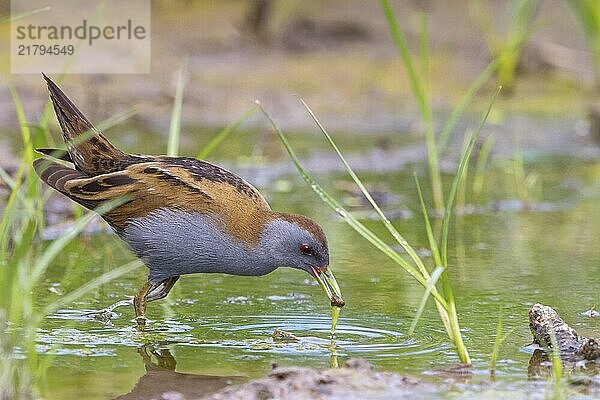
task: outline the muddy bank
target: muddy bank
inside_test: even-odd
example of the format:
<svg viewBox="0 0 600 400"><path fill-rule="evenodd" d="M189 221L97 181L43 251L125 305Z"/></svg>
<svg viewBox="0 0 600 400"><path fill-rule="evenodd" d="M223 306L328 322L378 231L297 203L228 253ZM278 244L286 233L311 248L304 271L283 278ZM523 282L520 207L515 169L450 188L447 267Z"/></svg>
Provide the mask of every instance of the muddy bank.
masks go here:
<svg viewBox="0 0 600 400"><path fill-rule="evenodd" d="M388 372L377 372L370 363L362 359L350 359L343 367L324 370L295 366L281 367L273 366L273 370L265 377L246 382L241 376L216 376L191 374L176 372L177 361L168 348L156 348L148 343L137 350L144 364L146 372L129 393L116 397L115 400L168 399L238 400L281 399L383 399L409 396L419 398L439 392L440 387L416 378Z"/></svg>
<svg viewBox="0 0 600 400"><path fill-rule="evenodd" d="M420 398L426 398L440 390L434 385L415 378L387 372L375 372L369 363L360 359L348 360L347 365L343 368L320 371L311 368L295 367L287 367L275 368L267 377L253 381L237 388L228 389L209 397L210 400L248 400L271 399L327 399L332 400L405 398L403 397Z"/></svg>
<svg viewBox="0 0 600 400"><path fill-rule="evenodd" d="M141 400L149 398L203 400L263 400L267 399L290 400L376 400L399 399L438 399L451 397L460 399L483 398L545 399L549 392L543 385L532 385L529 391L515 390L509 386L495 382L493 377L486 379L477 378L473 368L462 365L446 365L428 374L436 377L435 381L389 372L380 372L375 370L370 363L362 359L350 359L344 367L321 370L299 366L276 367L265 377L243 383L240 377L205 376L175 372L174 365L147 365L147 373L141 377L131 392L115 399ZM596 375L577 375L567 381L570 393L586 396L595 396L600 394L600 380ZM534 383L537 379L541 382L548 379L548 373L531 377ZM551 367L538 365L538 369L549 371Z"/></svg>

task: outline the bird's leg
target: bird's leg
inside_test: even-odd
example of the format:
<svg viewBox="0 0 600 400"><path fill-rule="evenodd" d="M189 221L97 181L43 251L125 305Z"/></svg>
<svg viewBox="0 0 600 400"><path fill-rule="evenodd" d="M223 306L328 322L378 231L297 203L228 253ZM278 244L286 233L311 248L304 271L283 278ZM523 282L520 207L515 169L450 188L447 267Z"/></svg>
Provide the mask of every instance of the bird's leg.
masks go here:
<svg viewBox="0 0 600 400"><path fill-rule="evenodd" d="M146 299L148 303L149 302L165 298L169 293L172 288L179 278L179 276L173 276L162 281L151 291L147 295Z"/></svg>
<svg viewBox="0 0 600 400"><path fill-rule="evenodd" d="M148 293L155 289L157 285L153 284L149 281L147 281L137 294L134 296L133 303L135 312L138 323L145 321L145 315L147 300Z"/></svg>
<svg viewBox="0 0 600 400"><path fill-rule="evenodd" d="M145 315L146 307L148 302L158 300L166 297L179 278L179 276L174 276L161 281L157 283L152 283L148 280L134 297L133 302L137 322L142 328L145 323Z"/></svg>

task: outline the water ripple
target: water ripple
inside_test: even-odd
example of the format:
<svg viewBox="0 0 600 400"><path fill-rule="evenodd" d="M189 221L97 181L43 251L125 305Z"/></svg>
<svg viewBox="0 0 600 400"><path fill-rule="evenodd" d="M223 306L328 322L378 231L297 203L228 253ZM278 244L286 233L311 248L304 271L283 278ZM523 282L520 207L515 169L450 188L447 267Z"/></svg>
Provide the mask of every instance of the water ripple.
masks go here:
<svg viewBox="0 0 600 400"><path fill-rule="evenodd" d="M88 355L113 355L112 349L119 346L134 347L150 341L175 344L183 346L235 349L242 354L261 352L284 353L334 353L338 355L378 357L395 357L444 351L448 346L440 333L432 331L409 337L402 330L402 326L396 322L371 321L367 319L340 318L334 342L330 340L330 316L269 315L204 317L200 319L173 319L149 321L144 332L137 330L132 322L114 321L110 324L99 325L97 321L85 317L85 312L63 310L50 318L56 321L54 329L46 329L39 332L39 352L52 352ZM296 342L281 342L270 337L276 328L293 333L300 340ZM75 320L70 329L57 322L61 319ZM78 329L78 323L85 325Z"/></svg>
<svg viewBox="0 0 600 400"><path fill-rule="evenodd" d="M208 329L222 338L227 340L226 344L217 340L212 345L220 345L256 348L257 343L263 343L264 350L276 350L282 347L295 348L300 351L305 350L332 350L329 334L331 322L329 316L305 316L263 315L261 316L245 316L209 319L204 319L197 321L204 329ZM374 323L364 319L341 318L338 324L333 350L341 354L356 356L367 353L374 353L378 356L388 357L412 354L420 354L444 350L447 346L439 333L422 334L418 337L409 337L399 329L398 324L378 321ZM281 344L272 340L270 336L275 329L280 329L293 333L301 340L297 343L287 343Z"/></svg>

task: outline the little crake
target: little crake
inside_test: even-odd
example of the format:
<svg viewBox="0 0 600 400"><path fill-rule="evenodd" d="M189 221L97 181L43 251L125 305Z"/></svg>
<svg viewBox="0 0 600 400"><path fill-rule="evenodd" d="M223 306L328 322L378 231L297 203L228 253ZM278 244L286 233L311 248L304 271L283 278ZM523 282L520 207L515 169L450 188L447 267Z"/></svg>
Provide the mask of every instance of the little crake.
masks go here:
<svg viewBox="0 0 600 400"><path fill-rule="evenodd" d="M117 205L101 216L148 267L148 281L134 298L136 317L144 317L147 302L164 298L181 275L196 273L221 273L250 276L265 275L280 267L290 267L306 271L318 281L332 302L339 306L343 304L335 278L328 269L329 255L327 240L320 226L306 216L272 211L263 196L251 185L236 175L211 163L187 157L132 155L117 149L103 136L66 96L54 82L44 75L68 151L58 158L74 167L68 166L46 157L34 160L34 168L42 180L59 192L92 211L105 202L115 201ZM41 153L56 158L61 150L39 149Z"/></svg>

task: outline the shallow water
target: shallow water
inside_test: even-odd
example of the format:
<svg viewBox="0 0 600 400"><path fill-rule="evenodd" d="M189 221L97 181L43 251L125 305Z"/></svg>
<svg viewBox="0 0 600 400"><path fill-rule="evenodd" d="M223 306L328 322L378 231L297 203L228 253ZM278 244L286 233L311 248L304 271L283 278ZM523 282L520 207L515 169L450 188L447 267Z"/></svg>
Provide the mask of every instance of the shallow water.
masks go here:
<svg viewBox="0 0 600 400"><path fill-rule="evenodd" d="M321 368L341 364L350 357L365 357L381 370L413 374L428 380L442 380L435 370L458 361L440 323L434 306L430 301L413 337L406 334L423 291L420 286L350 229L293 176L284 191L277 191L278 183L265 191L274 209L306 213L322 223L330 240L332 265L347 304L342 311L334 345L330 340L330 306L320 287L301 271L283 268L265 277L238 277L219 275L183 276L166 300L149 304L147 331L141 332L134 328L132 306L119 307L104 320L95 319L88 314L135 294L146 276L143 269L107 284L46 319L40 332L39 351L50 363L43 393L45 398L112 398L134 391L130 398L143 398L152 385L165 389L184 374L200 375L196 388L203 385L203 394L230 382L201 376L222 376L240 380L262 376L275 364L311 366ZM522 202L511 199L503 183L509 179L500 171L491 172L480 207L464 207L464 215L457 217L451 230L450 268L461 324L474 366L473 384L490 380L490 355L499 318L508 337L501 347L494 383L499 391L543 392L543 380L528 380L529 353L522 349L531 340L527 323L527 311L535 301L552 306L581 334L600 337L600 319L590 319L579 314L600 302L600 251L598 239L600 235L600 172L597 162L552 157L527 166L540 175L540 197L526 208ZM131 255L114 236L101 234L82 238L70 245L48 271L40 304L132 259ZM370 184L385 184L390 193L385 208L393 215L402 216L393 222L416 249L428 247L410 172L368 176ZM300 337L300 342L276 342L270 336L277 327ZM149 379L151 362L171 369L176 364L176 372ZM326 187L339 187L340 175L320 177ZM375 220L365 223L384 236L386 232ZM360 202L348 194L337 191L336 195L353 204Z"/></svg>

